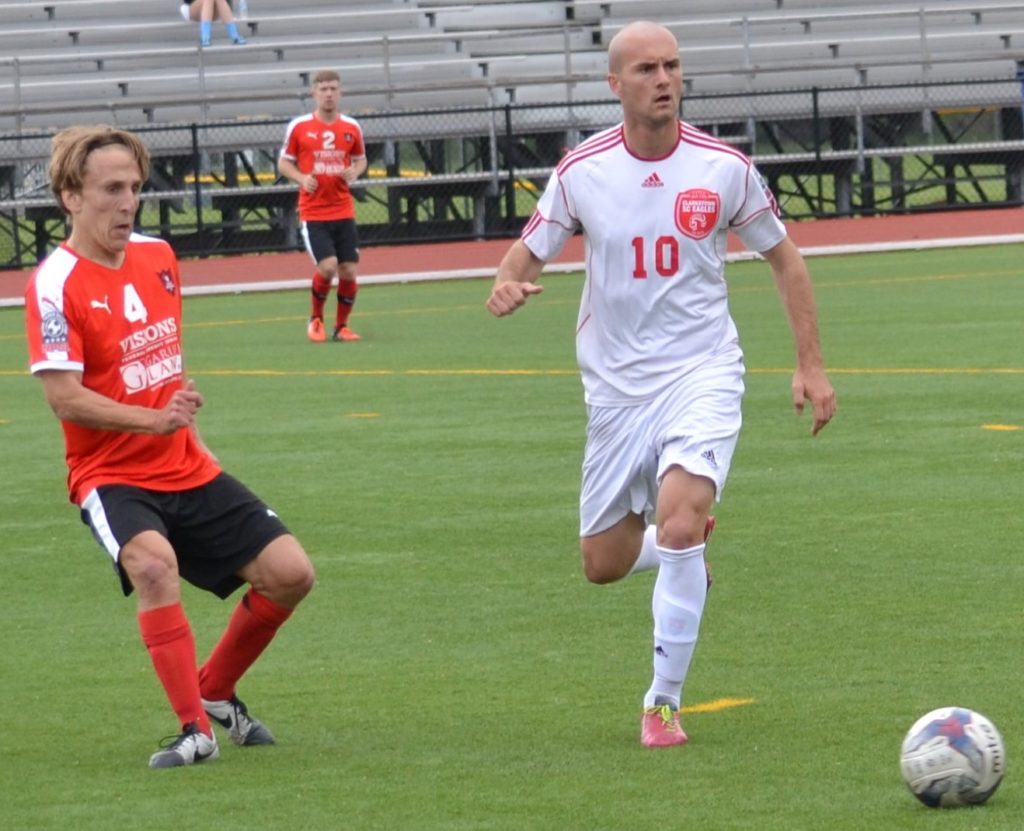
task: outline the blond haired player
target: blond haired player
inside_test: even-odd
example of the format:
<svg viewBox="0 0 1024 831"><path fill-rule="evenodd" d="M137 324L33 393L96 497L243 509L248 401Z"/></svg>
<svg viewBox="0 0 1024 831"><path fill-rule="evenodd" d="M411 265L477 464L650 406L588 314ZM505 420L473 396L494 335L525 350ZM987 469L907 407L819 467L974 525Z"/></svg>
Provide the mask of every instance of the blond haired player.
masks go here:
<svg viewBox="0 0 1024 831"><path fill-rule="evenodd" d="M49 173L53 194L71 222L70 237L37 268L26 288L26 325L31 371L41 382L46 399L61 423L64 434L70 498L111 560L125 595L136 593L139 631L181 730L148 760L151 768L179 767L217 758L219 751L212 724L223 726L235 743L244 746L274 744L270 731L250 714L236 694L236 685L312 587L315 573L306 553L273 511L219 465L199 437L195 417L204 400L184 370L181 287L176 258L167 242L132 232L141 189L148 176L149 152L136 135L109 127L68 128L54 137ZM224 599L246 583L250 584L209 657L197 671L195 639L181 600L181 578Z"/></svg>

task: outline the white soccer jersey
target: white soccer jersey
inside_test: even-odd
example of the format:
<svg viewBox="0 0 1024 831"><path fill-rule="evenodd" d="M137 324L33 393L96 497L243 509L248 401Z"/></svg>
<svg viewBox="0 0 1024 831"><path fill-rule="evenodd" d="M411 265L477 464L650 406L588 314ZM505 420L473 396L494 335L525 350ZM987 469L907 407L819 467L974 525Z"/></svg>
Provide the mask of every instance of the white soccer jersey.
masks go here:
<svg viewBox="0 0 1024 831"><path fill-rule="evenodd" d="M673 151L663 158L643 160L626 147L622 124L597 134L576 147L559 163L522 235L523 242L542 260L554 258L572 235L581 228L585 235L586 276L577 325L577 356L588 404L618 406L650 400L708 357L739 346L736 329L729 313L724 268L728 230L735 231L747 248L763 253L779 243L787 236L773 197L750 160L738 150L680 121L680 139Z"/></svg>

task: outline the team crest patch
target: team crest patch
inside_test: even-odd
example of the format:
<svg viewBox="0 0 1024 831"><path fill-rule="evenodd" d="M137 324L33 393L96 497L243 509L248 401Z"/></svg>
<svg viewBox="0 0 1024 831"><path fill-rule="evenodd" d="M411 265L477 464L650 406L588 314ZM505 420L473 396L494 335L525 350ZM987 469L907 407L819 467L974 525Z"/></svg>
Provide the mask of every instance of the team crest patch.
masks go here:
<svg viewBox="0 0 1024 831"><path fill-rule="evenodd" d="M675 221L678 229L687 237L698 240L709 236L716 228L720 211L720 198L717 193L704 189L691 189L678 194L675 207Z"/></svg>
<svg viewBox="0 0 1024 831"><path fill-rule="evenodd" d="M158 277L162 282L165 289L169 294L174 295L176 291L176 287L174 283L172 275L170 271L165 269L158 272Z"/></svg>
<svg viewBox="0 0 1024 831"><path fill-rule="evenodd" d="M67 351L68 345L68 325L65 317L60 310L55 307L49 307L42 318L41 325L42 344L50 351Z"/></svg>

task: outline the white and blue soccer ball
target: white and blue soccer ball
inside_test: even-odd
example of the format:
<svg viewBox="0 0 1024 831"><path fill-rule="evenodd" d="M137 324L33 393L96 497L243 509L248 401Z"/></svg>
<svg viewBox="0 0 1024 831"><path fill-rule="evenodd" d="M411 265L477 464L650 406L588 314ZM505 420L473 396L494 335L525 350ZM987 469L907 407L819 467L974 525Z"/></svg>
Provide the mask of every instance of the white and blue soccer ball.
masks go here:
<svg viewBox="0 0 1024 831"><path fill-rule="evenodd" d="M901 751L901 773L908 787L922 803L930 807L951 807L982 804L994 793L1003 779L1006 763L1004 744L998 731L991 721L979 713L963 707L944 707L929 712L915 722L904 738Z"/></svg>

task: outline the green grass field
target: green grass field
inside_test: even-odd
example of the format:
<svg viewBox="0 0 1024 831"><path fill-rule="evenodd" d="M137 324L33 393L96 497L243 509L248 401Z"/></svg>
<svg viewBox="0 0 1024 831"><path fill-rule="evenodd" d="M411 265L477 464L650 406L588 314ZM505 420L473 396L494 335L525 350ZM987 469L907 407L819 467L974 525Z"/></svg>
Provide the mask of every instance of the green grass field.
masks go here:
<svg viewBox="0 0 1024 831"><path fill-rule="evenodd" d="M815 440L789 406L792 348L777 295L763 263L731 265L732 303L750 366L744 428L710 552L716 578L686 693L687 748L646 752L638 743L640 698L649 681L650 573L605 588L586 584L578 568L576 504L585 415L572 351L579 276L549 276L546 291L512 319L494 320L482 308L490 285L477 281L363 288L354 320L366 340L356 345L306 343L304 292L187 299L185 336L190 369L206 398L201 431L222 462L272 504L306 545L318 569L318 587L239 687L241 695L280 739L276 748L238 749L222 736L219 762L178 771L150 771L146 758L176 727L137 634L133 601L121 598L109 565L66 499L60 431L26 369L21 309L0 310L0 445L3 449L0 692L0 794L4 829L415 829L780 829L1019 829L1024 826L1024 716L1021 709L1022 489L1024 402L1022 246L813 259L826 357L841 402L838 418ZM920 806L900 781L897 759L904 731L923 712L949 703L972 707L993 718L1006 739L1009 773L1000 791L982 808L936 812ZM204 657L233 606L187 588L185 600Z"/></svg>

